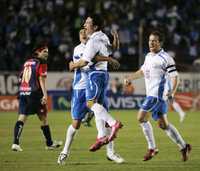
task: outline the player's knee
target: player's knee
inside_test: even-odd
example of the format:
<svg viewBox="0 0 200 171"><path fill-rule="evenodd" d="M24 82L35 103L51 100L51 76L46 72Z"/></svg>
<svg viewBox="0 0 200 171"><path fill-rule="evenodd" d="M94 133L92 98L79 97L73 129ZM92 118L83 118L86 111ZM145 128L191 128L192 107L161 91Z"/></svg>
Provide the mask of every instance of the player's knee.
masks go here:
<svg viewBox="0 0 200 171"><path fill-rule="evenodd" d="M95 103L91 100L89 101L87 101L87 107L91 109L94 104Z"/></svg>
<svg viewBox="0 0 200 171"><path fill-rule="evenodd" d="M158 127L164 130L167 129L167 125L165 123L161 122L159 122L158 125Z"/></svg>
<svg viewBox="0 0 200 171"><path fill-rule="evenodd" d="M75 120L74 120L72 124L73 128L75 129L79 129L81 124L81 121Z"/></svg>

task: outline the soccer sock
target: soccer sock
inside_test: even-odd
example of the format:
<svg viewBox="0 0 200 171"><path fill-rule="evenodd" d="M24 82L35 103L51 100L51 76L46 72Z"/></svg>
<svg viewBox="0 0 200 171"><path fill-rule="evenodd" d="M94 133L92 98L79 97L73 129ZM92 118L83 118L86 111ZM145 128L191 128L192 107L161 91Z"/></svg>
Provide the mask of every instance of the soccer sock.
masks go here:
<svg viewBox="0 0 200 171"><path fill-rule="evenodd" d="M66 139L64 147L62 153L68 154L70 149L70 147L73 141L73 139L77 131L77 129L75 129L71 124L68 128L66 135Z"/></svg>
<svg viewBox="0 0 200 171"><path fill-rule="evenodd" d="M146 139L148 144L148 149L155 149L156 147L155 140L153 132L153 129L151 124L148 120L147 122L144 122L139 125L141 126Z"/></svg>
<svg viewBox="0 0 200 171"><path fill-rule="evenodd" d="M103 106L97 103L96 103L92 106L91 110L94 112L95 116L95 117L100 118L109 124L109 126L113 126L115 124L116 120L114 119L113 118L107 111Z"/></svg>
<svg viewBox="0 0 200 171"><path fill-rule="evenodd" d="M98 117L95 117L96 126L98 133L97 138L100 138L106 136L105 127L105 121L104 121Z"/></svg>
<svg viewBox="0 0 200 171"><path fill-rule="evenodd" d="M106 146L106 150L108 156L110 154L111 155L115 153L114 148L114 141L109 142ZM111 128L105 128L106 135L110 135L111 132Z"/></svg>
<svg viewBox="0 0 200 171"><path fill-rule="evenodd" d="M185 113L177 102L174 101L172 104L172 105L174 109L179 115L180 117L184 117Z"/></svg>
<svg viewBox="0 0 200 171"><path fill-rule="evenodd" d="M14 128L14 142L12 143L20 145L19 144L19 139L21 135L23 128L24 123L21 121L17 121Z"/></svg>
<svg viewBox="0 0 200 171"><path fill-rule="evenodd" d="M178 145L180 149L181 149L185 148L186 144L185 142L176 128L171 124L169 124L167 128L168 129L165 129L166 134L170 137L170 139Z"/></svg>
<svg viewBox="0 0 200 171"><path fill-rule="evenodd" d="M50 125L43 125L45 126L41 126L41 129L45 138L46 138L46 144L47 146L51 146L53 143L51 136L51 132L49 126Z"/></svg>

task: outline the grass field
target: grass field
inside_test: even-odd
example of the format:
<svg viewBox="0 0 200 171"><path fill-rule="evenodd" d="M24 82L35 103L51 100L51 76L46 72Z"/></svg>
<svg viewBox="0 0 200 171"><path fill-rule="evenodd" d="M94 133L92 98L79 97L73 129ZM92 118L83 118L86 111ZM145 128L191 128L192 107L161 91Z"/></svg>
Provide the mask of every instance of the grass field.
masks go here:
<svg viewBox="0 0 200 171"><path fill-rule="evenodd" d="M179 119L176 113L169 113L169 119L178 129L180 131L187 142L191 143L193 148L191 155L190 160L184 163L180 159L180 153L176 145L172 143L162 130L158 129L156 123L152 122L159 152L158 156L147 162L143 162L142 158L147 148L145 139L139 126L136 120L136 111L111 111L112 114L123 122L124 126L120 132L115 144L116 150L119 154L125 158L126 163L119 165L106 160L105 153L105 147L94 153L88 151L89 145L95 141L96 131L94 123L92 123L93 127L88 128L82 127L76 137L72 146L70 158L65 166L58 166L56 162L61 149L54 151L46 151L44 148L44 139L42 136L40 128L40 123L36 116L31 116L24 128L21 139L21 145L24 151L22 152L12 152L10 149L12 142L13 129L17 116L15 113L0 113L0 171L24 171L28 170L37 171L55 171L59 170L76 171L132 171L130 170L139 171L160 171L164 170L169 171L195 171L200 170L200 112L188 112L186 118L183 123L179 123ZM49 115L49 122L51 127L53 138L57 140L65 140L66 126L70 124L71 118L69 112L51 112Z"/></svg>

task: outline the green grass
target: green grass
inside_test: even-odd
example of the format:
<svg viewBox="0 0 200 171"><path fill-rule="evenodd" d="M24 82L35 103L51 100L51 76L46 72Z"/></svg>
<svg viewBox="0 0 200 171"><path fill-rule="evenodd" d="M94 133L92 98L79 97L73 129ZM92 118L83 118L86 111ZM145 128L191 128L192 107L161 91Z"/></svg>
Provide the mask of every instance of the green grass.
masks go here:
<svg viewBox="0 0 200 171"><path fill-rule="evenodd" d="M0 113L0 171L24 171L29 170L36 171L54 171L58 170L77 171L132 171L130 170L139 171L160 171L164 170L169 171L195 171L200 170L200 112L188 112L186 118L183 123L179 123L179 119L176 113L169 113L169 119L177 128L181 133L187 142L191 143L193 148L191 155L190 160L184 163L180 159L180 153L176 145L172 143L162 130L157 128L156 122L152 122L156 139L157 145L160 151L156 157L147 162L143 162L142 159L147 147L143 134L136 120L136 111L111 111L112 115L123 122L124 126L115 142L115 148L118 153L125 158L126 163L120 165L107 161L105 155L105 147L94 153L88 151L89 146L95 141L96 133L94 122L92 123L93 127L88 128L82 127L78 133L73 144L72 145L70 157L65 166L58 166L56 162L61 149L58 149L54 151L46 151L44 148L44 139L42 136L40 128L40 123L36 116L31 116L28 120L24 128L21 139L21 145L24 151L22 152L12 152L10 149L12 142L13 128L17 118L16 113ZM66 127L68 126L71 121L71 117L69 112L51 112L49 115L49 123L51 127L53 138L59 140L65 140Z"/></svg>

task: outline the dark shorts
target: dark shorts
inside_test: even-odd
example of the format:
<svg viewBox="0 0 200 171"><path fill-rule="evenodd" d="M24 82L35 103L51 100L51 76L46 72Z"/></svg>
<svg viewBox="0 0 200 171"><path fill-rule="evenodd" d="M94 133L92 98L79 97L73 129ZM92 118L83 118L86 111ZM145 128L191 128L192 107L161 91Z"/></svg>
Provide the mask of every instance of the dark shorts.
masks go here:
<svg viewBox="0 0 200 171"><path fill-rule="evenodd" d="M47 107L46 105L42 105L41 103L41 99L42 97L41 93L32 93L29 95L19 95L19 110L18 112L19 114L30 115L36 114L41 115L47 115Z"/></svg>

